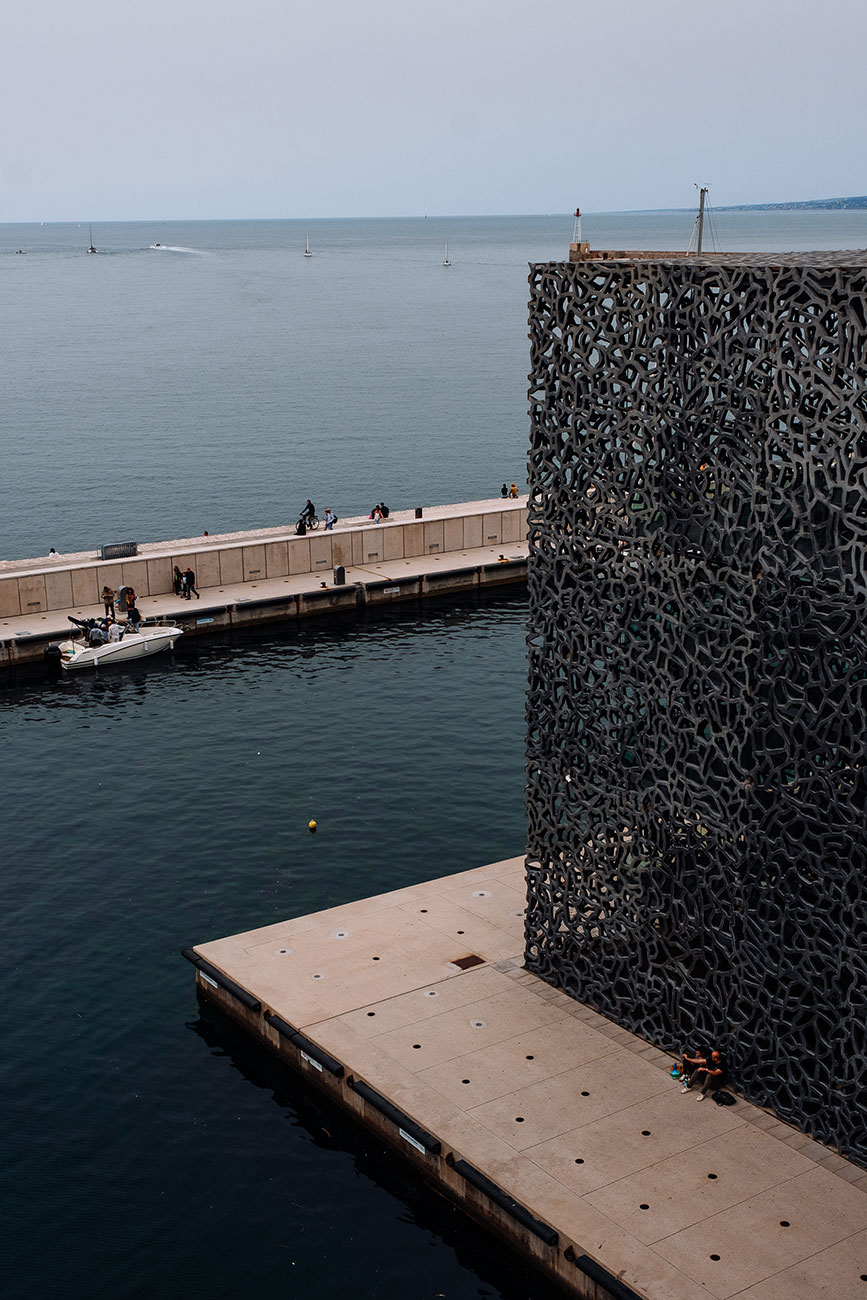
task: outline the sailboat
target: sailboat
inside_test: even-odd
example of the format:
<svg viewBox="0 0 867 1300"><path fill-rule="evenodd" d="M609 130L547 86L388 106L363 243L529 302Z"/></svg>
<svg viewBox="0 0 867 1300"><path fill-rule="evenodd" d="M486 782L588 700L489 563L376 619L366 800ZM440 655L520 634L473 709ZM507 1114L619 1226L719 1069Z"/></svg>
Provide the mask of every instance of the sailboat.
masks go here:
<svg viewBox="0 0 867 1300"><path fill-rule="evenodd" d="M96 254L98 251L93 243L92 232L92 225L89 225L89 246L87 250L89 254Z"/></svg>
<svg viewBox="0 0 867 1300"><path fill-rule="evenodd" d="M307 257L312 257L313 255L309 245L309 232L307 232L306 238L306 242L304 256Z"/></svg>
<svg viewBox="0 0 867 1300"><path fill-rule="evenodd" d="M446 240L444 250L444 255L443 266L447 267L451 266L451 262L448 256L448 246Z"/></svg>

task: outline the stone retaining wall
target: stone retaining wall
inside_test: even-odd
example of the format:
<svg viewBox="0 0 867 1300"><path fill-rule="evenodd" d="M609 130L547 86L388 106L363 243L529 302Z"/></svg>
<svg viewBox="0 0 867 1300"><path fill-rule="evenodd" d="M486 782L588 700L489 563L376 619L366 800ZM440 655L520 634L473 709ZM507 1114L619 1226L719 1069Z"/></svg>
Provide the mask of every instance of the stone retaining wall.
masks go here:
<svg viewBox="0 0 867 1300"><path fill-rule="evenodd" d="M79 608L100 603L102 587L132 586L140 597L171 594L173 566L194 569L198 590L292 575L328 572L336 565L359 568L389 560L444 554L521 541L527 536L525 503L503 503L502 510L406 522L398 521L310 533L305 537L223 543L111 562L91 561L18 573L0 579L0 618L42 611Z"/></svg>

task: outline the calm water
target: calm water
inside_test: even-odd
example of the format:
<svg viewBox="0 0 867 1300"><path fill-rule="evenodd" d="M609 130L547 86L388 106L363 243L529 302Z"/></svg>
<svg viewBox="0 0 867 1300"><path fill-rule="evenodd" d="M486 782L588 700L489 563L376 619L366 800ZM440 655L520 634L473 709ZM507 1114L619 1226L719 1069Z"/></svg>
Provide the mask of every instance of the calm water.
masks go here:
<svg viewBox="0 0 867 1300"><path fill-rule="evenodd" d="M5 993L2 1002L6 1148L3 1218L12 1242L9 1296L62 1295L65 1300L192 1294L216 1297L353 1294L388 1299L530 1295L529 1284L453 1210L420 1186L373 1142L302 1094L255 1051L214 1030L196 1009L193 970L177 954L184 945L522 852L524 836L522 800L524 596L449 602L414 611L231 643L184 647L172 660L49 683L36 674L0 689L0 750L4 794L3 891ZM311 816L320 822L316 837L305 830Z"/></svg>
<svg viewBox="0 0 867 1300"><path fill-rule="evenodd" d="M0 333L3 338L0 513L0 559L91 547L116 539L155 540L293 521L307 496L345 516L365 512L383 496L395 508L495 496L503 480L523 482L526 462L527 263L567 256L572 218L560 217L323 221L309 226L313 258L302 256L307 226L297 222L132 223L96 225L93 234L101 255L87 257L88 228L71 225L0 226ZM720 214L716 219L720 248L867 247L867 212ZM599 247L685 248L690 236L690 213L589 216L583 234ZM445 240L453 266L442 266Z"/></svg>
<svg viewBox="0 0 867 1300"><path fill-rule="evenodd" d="M3 1221L11 1241L12 1298L52 1294L71 1300L204 1294L214 1299L281 1294L409 1300L539 1296L541 1288L357 1130L296 1089L259 1053L200 1016L182 946L523 851L523 596L483 602L452 602L360 622L182 648L175 658L86 678L0 680L0 768L4 801L0 875L4 924L3 1071L6 1098ZM556 217L311 223L312 259L302 258L306 227L292 222L108 225L93 229L100 256L86 256L86 227L0 226L0 410L0 557L290 521L308 495L347 516L383 497L397 507L494 495L503 479L521 481L526 455L527 263L566 255L572 219ZM867 247L867 213L721 214L720 246L744 249ZM588 217L583 233L599 247L684 248L692 221L686 213ZM445 238L453 267L441 266Z"/></svg>

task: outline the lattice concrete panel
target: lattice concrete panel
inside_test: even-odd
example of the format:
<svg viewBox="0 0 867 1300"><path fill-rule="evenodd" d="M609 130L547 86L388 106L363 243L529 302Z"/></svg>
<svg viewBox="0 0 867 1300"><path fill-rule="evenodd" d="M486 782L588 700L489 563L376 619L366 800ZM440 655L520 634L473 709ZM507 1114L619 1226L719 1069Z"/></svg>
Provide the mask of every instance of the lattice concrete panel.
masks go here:
<svg viewBox="0 0 867 1300"><path fill-rule="evenodd" d="M528 725L529 895L525 951L530 969L667 1049L697 1041L726 1051L738 1090L867 1163L867 1101L864 1082L867 979L867 910L865 906L865 717L867 713L867 416L867 267L863 253L840 265L824 254L768 266L746 259L538 265L531 273L531 539Z"/></svg>

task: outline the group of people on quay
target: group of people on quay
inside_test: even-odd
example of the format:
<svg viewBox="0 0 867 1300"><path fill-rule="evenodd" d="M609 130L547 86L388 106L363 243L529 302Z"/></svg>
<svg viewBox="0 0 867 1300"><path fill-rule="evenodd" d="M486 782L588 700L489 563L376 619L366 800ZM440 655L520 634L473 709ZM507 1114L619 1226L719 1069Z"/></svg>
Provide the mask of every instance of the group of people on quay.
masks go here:
<svg viewBox="0 0 867 1300"><path fill-rule="evenodd" d="M510 486L507 487L506 483L503 483L501 489L501 497L505 499L506 498L517 499L519 494L517 485L513 481Z"/></svg>
<svg viewBox="0 0 867 1300"><path fill-rule="evenodd" d="M296 535L304 536L308 530L318 528L320 522L312 500L308 499L300 514L296 527ZM380 522L388 518L390 514L389 507L382 501L372 508L368 517L372 521ZM326 530L331 531L339 518L331 506L325 510L324 521Z"/></svg>
<svg viewBox="0 0 867 1300"><path fill-rule="evenodd" d="M698 1092L697 1100L701 1101L709 1092L716 1093L725 1083L725 1065L721 1053L714 1048L708 1054L698 1049L693 1056L684 1052L678 1065L672 1072L675 1077L679 1077L682 1085L681 1092L686 1094L695 1088Z"/></svg>
<svg viewBox="0 0 867 1300"><path fill-rule="evenodd" d="M182 572L176 564L173 568L173 588L174 594L188 600L194 595L199 599L200 595L195 586L196 578L195 572L189 567Z"/></svg>
<svg viewBox="0 0 867 1300"><path fill-rule="evenodd" d="M121 587L117 592L107 585L103 585L101 597L104 606L105 618L98 621L94 631L101 627L107 632L102 641L121 639L122 631L112 636L108 634L112 626L138 631L142 618L136 604L137 598L134 588L128 584ZM201 598L195 586L195 572L189 566L183 573L176 564L173 569L173 590L175 595L190 600L192 595ZM121 612L126 612L127 620L125 625L118 624L116 608L119 604Z"/></svg>
<svg viewBox="0 0 867 1300"><path fill-rule="evenodd" d="M122 586L117 593L107 585L103 585L102 598L106 619L116 620L116 601L122 612L126 612L128 623L138 625L141 621L141 616L136 606L137 597L133 587L129 585Z"/></svg>
<svg viewBox="0 0 867 1300"><path fill-rule="evenodd" d="M103 585L102 598L105 614L105 618L93 620L87 632L87 641L93 646L121 640L126 631L139 633L142 617L136 605L136 594L133 587L126 585L117 592L107 585ZM116 602L127 615L125 624L118 620L116 610Z"/></svg>

